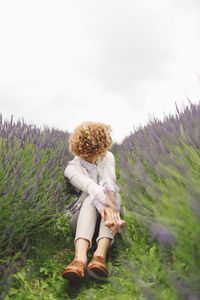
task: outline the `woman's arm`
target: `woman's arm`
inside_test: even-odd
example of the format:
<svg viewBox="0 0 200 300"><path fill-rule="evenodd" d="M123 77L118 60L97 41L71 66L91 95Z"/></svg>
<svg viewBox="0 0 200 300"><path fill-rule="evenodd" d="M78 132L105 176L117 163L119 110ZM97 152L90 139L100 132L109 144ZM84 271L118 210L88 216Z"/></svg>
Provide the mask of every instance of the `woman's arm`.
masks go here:
<svg viewBox="0 0 200 300"><path fill-rule="evenodd" d="M98 185L94 180L85 175L84 174L81 167L78 165L72 160L68 164L64 171L64 176L68 178L69 179L71 184L80 190L87 193L93 197L93 200L94 204L99 212L101 213L102 206L106 203L106 199L104 191L102 186Z"/></svg>
<svg viewBox="0 0 200 300"><path fill-rule="evenodd" d="M115 160L114 156L112 152L108 151L105 158L101 180L99 181L99 185L101 185L102 186L104 191L110 200L113 205L116 206L116 195L119 190L120 190L117 184L116 178L115 165Z"/></svg>
<svg viewBox="0 0 200 300"><path fill-rule="evenodd" d="M120 218L120 212L119 214L120 209L117 207L116 198L117 192L120 190L118 186L116 181L115 162L114 156L112 152L107 152L106 158L104 164L103 173L102 178L99 183L103 188L106 195L106 205L103 206L101 212L101 216L105 222L105 225L109 227L115 233L121 230L126 222Z"/></svg>
<svg viewBox="0 0 200 300"><path fill-rule="evenodd" d="M123 229L126 222L120 218L120 211L117 207L117 205L113 206L113 202L111 202L109 197L107 195L107 191L106 193L106 203L110 205L106 206L103 206L101 212L101 216L105 223L105 225L109 227L113 232L114 233L119 232Z"/></svg>
<svg viewBox="0 0 200 300"><path fill-rule="evenodd" d="M117 211L119 211L119 208L117 207L116 198L116 194L115 192L111 190L108 190L105 192L106 196L106 204L113 209Z"/></svg>

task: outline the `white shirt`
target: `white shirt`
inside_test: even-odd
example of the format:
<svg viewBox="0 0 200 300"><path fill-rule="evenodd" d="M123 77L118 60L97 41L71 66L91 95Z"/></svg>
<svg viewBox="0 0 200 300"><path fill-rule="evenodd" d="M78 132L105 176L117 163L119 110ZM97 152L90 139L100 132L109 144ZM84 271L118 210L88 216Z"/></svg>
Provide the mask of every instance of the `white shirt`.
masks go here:
<svg viewBox="0 0 200 300"><path fill-rule="evenodd" d="M120 190L118 186L116 181L115 166L115 161L113 153L108 150L104 158L98 158L94 164L84 160L79 156L75 156L73 160L70 161L64 171L64 176L69 178L70 183L80 190L89 194L90 194L93 199L93 202L98 211L101 213L101 208L106 202L105 192L110 190L116 193Z"/></svg>

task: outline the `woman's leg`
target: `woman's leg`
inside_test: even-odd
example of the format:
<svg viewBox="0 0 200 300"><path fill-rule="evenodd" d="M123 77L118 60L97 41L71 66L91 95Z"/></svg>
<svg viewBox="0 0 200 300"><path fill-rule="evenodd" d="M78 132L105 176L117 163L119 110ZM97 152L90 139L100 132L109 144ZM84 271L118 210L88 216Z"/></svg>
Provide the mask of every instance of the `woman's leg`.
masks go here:
<svg viewBox="0 0 200 300"><path fill-rule="evenodd" d="M92 199L89 195L83 202L81 207L77 222L75 238L74 241L76 247L76 241L79 239L84 239L88 241L89 241L89 248L93 247L92 246L92 239L94 232L96 224L98 213L97 209L96 208L93 203Z"/></svg>
<svg viewBox="0 0 200 300"><path fill-rule="evenodd" d="M106 237L104 238L102 238L98 240L98 243L96 251L94 252L94 256L100 256L104 257L105 261L106 259L106 255L111 243L111 239Z"/></svg>
<svg viewBox="0 0 200 300"><path fill-rule="evenodd" d="M71 217L70 222L70 226L72 231L75 236L74 242L75 246L75 258L82 261L87 262L87 254L88 248L91 248L92 244L92 239L94 232L96 224L98 213L96 209L91 200L91 196L88 196L83 202L80 211L78 211Z"/></svg>
<svg viewBox="0 0 200 300"><path fill-rule="evenodd" d="M88 266L88 273L91 277L95 278L102 277L107 277L108 275L108 271L106 265L106 255L108 250L112 245L114 241L114 235L115 235L111 229L107 226L105 226L105 222L102 218L100 224L99 235L97 239L96 238L97 244L97 248L91 261ZM116 201L118 209L122 208L121 207L121 198L119 193L117 193Z"/></svg>
<svg viewBox="0 0 200 300"><path fill-rule="evenodd" d="M88 265L88 266L87 270L89 275L93 278L103 277L107 277L108 275L108 271L106 265L106 258L107 252L110 246L112 240L110 238L104 237L99 239L98 240L97 244L98 242L97 248L93 256L93 258Z"/></svg>
<svg viewBox="0 0 200 300"><path fill-rule="evenodd" d="M86 264L87 260L87 253L89 245L89 241L85 239L80 238L76 240L75 245L75 258L76 258L85 262ZM73 234L75 237L76 231L78 218L80 213L80 211L78 211L71 217L70 222L70 227Z"/></svg>
<svg viewBox="0 0 200 300"><path fill-rule="evenodd" d="M85 239L80 238L76 240L75 245L75 258L79 260L84 261L86 264L87 260L87 253L89 246L89 241Z"/></svg>
<svg viewBox="0 0 200 300"><path fill-rule="evenodd" d="M70 225L72 229L76 228L75 239L74 238L75 250L75 257L73 261L63 270L62 274L63 278L69 279L70 281L78 283L83 279L87 260L87 254L88 248L91 248L92 244L92 239L94 232L96 224L98 212L92 201L89 195L83 202L79 213L77 212L75 217L74 215L70 221ZM75 221L75 220L77 220L77 225Z"/></svg>

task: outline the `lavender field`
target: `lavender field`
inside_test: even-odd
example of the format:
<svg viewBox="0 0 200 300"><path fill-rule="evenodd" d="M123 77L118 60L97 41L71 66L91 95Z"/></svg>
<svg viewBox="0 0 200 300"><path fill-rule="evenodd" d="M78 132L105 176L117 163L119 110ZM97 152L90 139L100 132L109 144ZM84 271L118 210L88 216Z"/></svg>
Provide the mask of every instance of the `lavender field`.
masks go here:
<svg viewBox="0 0 200 300"><path fill-rule="evenodd" d="M62 211L71 195L66 190L63 174L63 170L71 156L68 151L68 133L47 129L42 131L33 126L27 126L23 121L13 122L3 121L1 115L0 122L0 162L1 166L0 173L0 203L1 219L0 236L1 276L2 280L1 289L6 286L9 273L13 273L16 268L16 262L14 256L18 253L19 258L22 254L28 253L30 249L30 242L31 238L47 230L48 226L54 222L56 218Z"/></svg>
<svg viewBox="0 0 200 300"><path fill-rule="evenodd" d="M72 198L63 176L63 170L72 157L68 150L68 133L47 128L41 131L35 126L26 125L23 121L4 121L0 118L0 218L1 222L0 233L0 253L1 299L8 299L167 299L184 299L195 300L200 299L200 142L200 103L196 105L189 103L183 112L177 107L177 115L169 115L162 121L155 119L132 133L120 145L114 144L111 150L115 154L117 179L125 209L124 216L128 226L121 236L117 236L115 245L108 254L108 268L110 276L106 282L94 282L86 277L84 282L78 289L69 286L61 277L61 270L73 259L73 238L71 234L68 221L63 213Z"/></svg>

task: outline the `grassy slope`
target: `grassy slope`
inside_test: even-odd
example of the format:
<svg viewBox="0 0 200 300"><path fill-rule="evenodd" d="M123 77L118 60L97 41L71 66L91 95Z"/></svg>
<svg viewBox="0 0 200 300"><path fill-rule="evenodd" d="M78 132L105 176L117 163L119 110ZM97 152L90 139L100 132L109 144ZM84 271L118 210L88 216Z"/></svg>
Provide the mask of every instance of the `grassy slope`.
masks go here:
<svg viewBox="0 0 200 300"><path fill-rule="evenodd" d="M70 231L68 222L64 222L65 217L61 216L47 225L43 224L43 232L40 234L40 212L35 205L40 203L42 198L45 205L43 211L45 216L49 211L53 214L55 205L61 201L63 207L65 200L65 191L61 188L58 196L58 187L63 178L60 163L68 154L61 157L63 151L57 147L50 144L49 148L52 155L58 150L57 155L53 161L51 172L42 177L39 193L35 192L32 205L28 211L30 217L34 216L33 223L37 222L37 232L33 235L29 235L30 251L25 255L24 250L17 250L17 246L10 247L1 260L2 267L0 271L11 263L13 270L11 287L5 299L128 299L164 299L169 300L184 299L197 300L200 293L199 287L200 271L200 247L199 238L200 234L199 219L199 197L200 193L199 182L200 169L199 159L200 155L198 143L194 144L190 143L184 144L182 139L181 143L169 143L169 155L162 151L160 155L156 151L156 147L152 148L152 157L157 156L159 164L147 164L151 148L141 146L138 150L146 159L143 164L139 162L135 163L127 158L125 151L127 147L121 149L121 158L116 151L117 173L117 178L121 191L121 195L126 209L124 217L127 223L127 230L120 236L116 237L115 246L108 252L108 263L109 277L106 282L94 282L86 274L85 281L78 287L71 287L61 276L62 269L72 261L74 253L73 238ZM175 243L170 246L166 246L153 240L145 223L153 224L154 220L159 225L165 224L175 236ZM20 199L23 192L18 189L19 184L28 178L24 172L14 186L18 196L13 189L13 195L8 191L9 203L13 203L14 199ZM9 210L6 215L12 215L12 220L22 221L27 230L31 226L27 218L25 224L20 205L18 215L13 214L13 206L4 207ZM54 189L49 199L46 190L50 184L49 177L53 176L54 170L59 171L56 183L52 185ZM28 172L31 168L31 158L25 166L24 170ZM25 208L24 213L29 206L29 202L24 201ZM46 160L45 155L38 162L42 164ZM88 257L90 261L94 249L90 250ZM31 148L29 152L30 158L34 155ZM27 184L31 183L33 188L36 183L27 181ZM12 153L12 148L8 152L8 158ZM2 174L1 180L4 184L5 178ZM191 132L195 132L193 125ZM37 164L34 170L39 169ZM46 148L42 148L45 154ZM126 170L122 172L123 166ZM22 156L26 154L24 150ZM9 176L13 177L13 172ZM57 198L55 203L55 194ZM20 239L20 230L18 234Z"/></svg>
<svg viewBox="0 0 200 300"><path fill-rule="evenodd" d="M70 287L67 281L62 279L61 274L62 268L73 259L73 239L69 233L69 228L67 223L63 228L58 235L53 238L50 234L37 238L33 244L31 254L27 261L26 265L14 275L15 281L6 299L88 299L134 299L144 299L140 290L140 284L142 284L145 293L152 292L147 290L149 286L155 285L158 292L159 289L162 299L177 299L174 290L171 286L165 274L165 269L162 263L163 257L160 257L158 244L149 241L148 236L144 229L127 214L125 218L128 224L128 229L133 232L131 239L127 244L127 236L124 244L118 236L115 247L108 253L108 268L110 276L107 282L96 282L91 280L87 275L83 284L79 287ZM134 282L133 273L138 273L138 282ZM168 260L170 264L172 258L168 252ZM91 259L92 255L92 249L87 258ZM34 271L30 271L35 263Z"/></svg>
<svg viewBox="0 0 200 300"><path fill-rule="evenodd" d="M108 254L108 262L107 264L110 276L106 282L96 282L90 279L86 272L85 281L78 288L69 286L67 281L62 279L61 274L62 269L73 259L74 250L73 241L68 222L64 222L64 217L59 218L54 226L49 228L48 233L36 237L32 244L32 248L30 254L24 267L19 269L15 275L13 285L6 299L100 299L156 299L155 291L160 295L158 299L178 299L175 291L166 275L166 264L170 264L174 259L173 254L167 251L164 258L159 245L151 240L148 233L144 227L134 219L130 211L125 210L125 219L127 223L127 231L120 236L116 237L115 245ZM94 248L87 254L90 261ZM117 170L119 184L121 184L119 176L119 167ZM137 281L135 278L137 273Z"/></svg>

